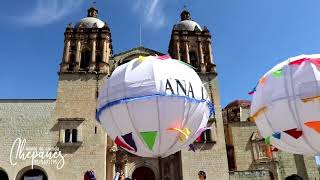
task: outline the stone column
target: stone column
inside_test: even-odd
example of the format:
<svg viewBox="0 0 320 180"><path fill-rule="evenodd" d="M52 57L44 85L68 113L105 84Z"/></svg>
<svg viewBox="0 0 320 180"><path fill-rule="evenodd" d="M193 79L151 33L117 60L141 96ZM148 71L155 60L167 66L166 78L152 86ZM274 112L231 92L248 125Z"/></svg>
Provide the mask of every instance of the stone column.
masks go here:
<svg viewBox="0 0 320 180"><path fill-rule="evenodd" d="M107 73L109 74L109 62L110 54L110 50L109 45L110 47L109 37L105 34L103 34L102 37L102 62L100 62L99 66L100 72Z"/></svg>
<svg viewBox="0 0 320 180"><path fill-rule="evenodd" d="M197 41L198 45L198 58L200 62L200 69L202 73L206 72L206 69L204 59L203 49L201 40L199 40Z"/></svg>
<svg viewBox="0 0 320 180"><path fill-rule="evenodd" d="M64 53L64 63L69 63L70 49L70 40L68 39L65 40Z"/></svg>
<svg viewBox="0 0 320 180"><path fill-rule="evenodd" d="M71 45L70 39L66 37L64 44L63 62L61 66L61 71L67 71L69 66L70 49L70 43Z"/></svg>
<svg viewBox="0 0 320 180"><path fill-rule="evenodd" d="M216 73L215 64L214 66L213 57L213 52L211 44L211 40L210 39L207 41L207 45L209 58L207 61L209 61L205 63L207 63L207 71L214 72Z"/></svg>
<svg viewBox="0 0 320 180"><path fill-rule="evenodd" d="M81 52L80 53L81 49L81 41L79 38L76 42L76 63L75 70L80 70L80 66Z"/></svg>
<svg viewBox="0 0 320 180"><path fill-rule="evenodd" d="M191 64L190 63L190 59L189 52L189 48L188 43L189 45L188 41L186 41L184 42L185 46L185 58L187 59L185 59L187 63Z"/></svg>
<svg viewBox="0 0 320 180"><path fill-rule="evenodd" d="M96 65L96 34L92 34L90 35L91 43L91 61L89 67L89 71L95 71Z"/></svg>
<svg viewBox="0 0 320 180"><path fill-rule="evenodd" d="M179 41L175 41L175 44L176 48L175 46L176 50L176 55L177 57L176 56L177 60L181 60L180 49L180 42Z"/></svg>
<svg viewBox="0 0 320 180"><path fill-rule="evenodd" d="M109 49L110 44L107 40L105 43L104 49L105 57L104 62L108 64L106 65L109 65L110 53L110 47Z"/></svg>
<svg viewBox="0 0 320 180"><path fill-rule="evenodd" d="M59 131L59 141L60 143L64 143L64 137L65 139L64 135L65 137L65 133L64 129L61 128Z"/></svg>
<svg viewBox="0 0 320 180"><path fill-rule="evenodd" d="M213 64L213 54L211 45L211 41L209 40L207 40L207 46L209 53L209 58L210 64Z"/></svg>

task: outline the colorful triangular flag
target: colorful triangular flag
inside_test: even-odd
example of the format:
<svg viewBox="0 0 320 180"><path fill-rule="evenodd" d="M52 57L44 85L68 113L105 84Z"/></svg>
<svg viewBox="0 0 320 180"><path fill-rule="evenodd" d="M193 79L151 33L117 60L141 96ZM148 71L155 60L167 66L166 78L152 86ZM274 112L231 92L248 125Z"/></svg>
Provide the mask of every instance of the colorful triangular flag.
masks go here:
<svg viewBox="0 0 320 180"><path fill-rule="evenodd" d="M283 70L284 69L280 69L280 70L275 71L271 73L273 75L271 76L277 77L281 77Z"/></svg>
<svg viewBox="0 0 320 180"><path fill-rule="evenodd" d="M138 59L141 61L147 60L145 59L148 57L145 56L140 55Z"/></svg>
<svg viewBox="0 0 320 180"><path fill-rule="evenodd" d="M255 90L256 92L256 87L258 86L255 86L252 91L251 91L247 94L251 95L254 94Z"/></svg>
<svg viewBox="0 0 320 180"><path fill-rule="evenodd" d="M311 128L317 132L320 133L320 121L312 121L304 123L304 124L310 128Z"/></svg>
<svg viewBox="0 0 320 180"><path fill-rule="evenodd" d="M191 151L195 152L195 148L193 144L190 144L189 146L190 150L193 150Z"/></svg>
<svg viewBox="0 0 320 180"><path fill-rule="evenodd" d="M278 152L279 150L279 149L273 146L272 145L271 151L274 152Z"/></svg>
<svg viewBox="0 0 320 180"><path fill-rule="evenodd" d="M311 62L312 63L319 68L320 66L320 58L315 58L310 60Z"/></svg>
<svg viewBox="0 0 320 180"><path fill-rule="evenodd" d="M281 137L281 133L279 132L277 132L272 135L272 136L277 139L280 139Z"/></svg>
<svg viewBox="0 0 320 180"><path fill-rule="evenodd" d="M169 55L163 55L161 56L156 56L157 59L163 60L170 59L172 57Z"/></svg>
<svg viewBox="0 0 320 180"><path fill-rule="evenodd" d="M259 81L260 84L263 85L265 84L267 76L263 76Z"/></svg>
<svg viewBox="0 0 320 180"><path fill-rule="evenodd" d="M297 139L302 136L302 131L301 130L297 130L297 128L292 128L294 129L290 129L285 131L284 132L293 137L296 139Z"/></svg>
<svg viewBox="0 0 320 180"><path fill-rule="evenodd" d="M137 148L134 140L132 136L132 132L130 133L129 133L125 135L122 136L122 137L126 143L132 147L135 151L136 152L137 152Z"/></svg>
<svg viewBox="0 0 320 180"><path fill-rule="evenodd" d="M289 65L300 65L309 58L303 58L301 59L300 59L290 62Z"/></svg>
<svg viewBox="0 0 320 180"><path fill-rule="evenodd" d="M115 143L119 146L125 149L132 151L134 151L134 149L123 142L122 143L121 139L117 136L115 140Z"/></svg>
<svg viewBox="0 0 320 180"><path fill-rule="evenodd" d="M318 67L320 67L320 58L301 58L303 59L296 60L289 63L289 65L300 65L304 62L307 61L312 63Z"/></svg>
<svg viewBox="0 0 320 180"><path fill-rule="evenodd" d="M201 142L201 135L196 138L196 142Z"/></svg>
<svg viewBox="0 0 320 180"><path fill-rule="evenodd" d="M145 143L150 150L152 150L155 143L155 140L158 132L156 131L148 131L146 132L140 132L140 134L142 137Z"/></svg>
<svg viewBox="0 0 320 180"><path fill-rule="evenodd" d="M270 136L269 136L265 138L265 143L269 145L270 145Z"/></svg>

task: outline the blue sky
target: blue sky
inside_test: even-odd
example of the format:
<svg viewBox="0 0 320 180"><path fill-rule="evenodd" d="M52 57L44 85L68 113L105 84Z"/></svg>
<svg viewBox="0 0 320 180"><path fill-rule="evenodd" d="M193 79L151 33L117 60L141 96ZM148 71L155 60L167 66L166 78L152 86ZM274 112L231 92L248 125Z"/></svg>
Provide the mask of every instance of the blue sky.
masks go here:
<svg viewBox="0 0 320 180"><path fill-rule="evenodd" d="M301 54L319 53L320 47L320 31L318 7L320 6L320 1L314 0L305 1L297 0L270 0L266 1L248 0L237 1L231 0L204 0L198 1L180 0L97 0L97 6L100 11L100 18L108 23L112 31L114 51L116 53L135 47L139 45L139 24L142 23L142 41L144 46L166 53L172 27L179 20L179 16L184 4L187 4L193 19L203 26L207 26L212 34L214 54L214 60L217 66L221 97L223 106L236 99L250 99L249 92L263 73L279 62L289 57ZM0 98L56 98L57 75L58 67L61 60L63 48L63 33L68 23L75 22L86 15L86 11L92 1L78 0L37 0L23 1L13 0L11 1L3 1L0 10L0 20L1 24L0 37L2 41L0 45L1 59L0 64L2 68L0 72L0 79L2 83L0 91Z"/></svg>
<svg viewBox="0 0 320 180"><path fill-rule="evenodd" d="M223 106L236 99L250 99L248 93L262 74L279 62L289 57L304 54L319 53L320 47L320 15L319 11L320 1L316 0L303 1L299 0L270 0L266 1L248 0L235 1L231 0L203 0L199 1L183 0L97 0L97 6L100 11L100 18L108 23L112 32L114 52L117 53L135 47L139 45L139 24L142 23L142 40L143 46L166 53L168 46L172 26L179 21L179 16L184 4L187 4L193 19L203 26L207 26L212 34L214 54L214 61L217 66L221 97ZM0 11L0 21L1 25L0 34L1 41L0 48L1 59L0 64L1 69L0 74L0 99L15 98L56 98L57 74L63 51L63 33L69 21L75 23L86 15L86 11L92 1L78 0L32 0L24 1L12 0L1 2Z"/></svg>

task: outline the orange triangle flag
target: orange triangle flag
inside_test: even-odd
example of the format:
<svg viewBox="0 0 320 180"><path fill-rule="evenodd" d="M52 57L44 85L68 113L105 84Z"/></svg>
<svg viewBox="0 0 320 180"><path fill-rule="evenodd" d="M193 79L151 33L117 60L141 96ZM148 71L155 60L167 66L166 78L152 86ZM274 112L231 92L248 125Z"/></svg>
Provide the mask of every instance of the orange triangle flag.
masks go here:
<svg viewBox="0 0 320 180"><path fill-rule="evenodd" d="M320 121L309 121L311 122L307 122L304 124L310 128L314 129L316 132L320 133Z"/></svg>

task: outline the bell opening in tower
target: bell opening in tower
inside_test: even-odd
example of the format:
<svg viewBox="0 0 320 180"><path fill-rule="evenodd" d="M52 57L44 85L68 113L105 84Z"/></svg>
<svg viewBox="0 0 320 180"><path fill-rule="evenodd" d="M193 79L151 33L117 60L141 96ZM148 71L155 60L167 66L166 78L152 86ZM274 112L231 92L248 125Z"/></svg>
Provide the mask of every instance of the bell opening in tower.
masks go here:
<svg viewBox="0 0 320 180"><path fill-rule="evenodd" d="M75 66L75 62L76 64L75 59L75 55L72 53L71 53L69 58L69 62L70 61L68 70L71 71L73 71Z"/></svg>
<svg viewBox="0 0 320 180"><path fill-rule="evenodd" d="M90 50L85 50L81 53L81 57L80 68L82 70L87 70L89 66L91 59L91 54Z"/></svg>
<svg viewBox="0 0 320 180"><path fill-rule="evenodd" d="M95 69L99 70L99 65L102 61L102 60L101 56L99 52L96 52L96 62L97 68Z"/></svg>
<svg viewBox="0 0 320 180"><path fill-rule="evenodd" d="M195 52L194 51L190 51L189 53L190 61L191 65L196 68L198 68L198 60Z"/></svg>

